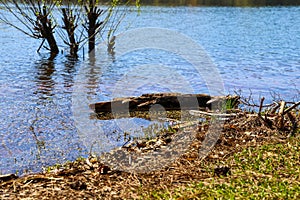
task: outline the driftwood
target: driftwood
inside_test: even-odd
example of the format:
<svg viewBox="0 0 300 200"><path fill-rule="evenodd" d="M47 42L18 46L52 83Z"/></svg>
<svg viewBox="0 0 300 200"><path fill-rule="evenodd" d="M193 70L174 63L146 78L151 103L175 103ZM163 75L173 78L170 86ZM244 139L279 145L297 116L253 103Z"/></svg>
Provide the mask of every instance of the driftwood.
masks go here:
<svg viewBox="0 0 300 200"><path fill-rule="evenodd" d="M162 106L164 111L179 110L199 110L199 108L211 108L211 103L209 102L217 103L216 101L222 102L224 100L229 97L224 96L218 97L212 97L208 95L204 94L191 94L169 93L159 93L155 94L145 94L141 96L137 97L116 98L111 101L95 103L90 105L90 108L97 113L113 113L111 112L117 113L128 112L145 111L149 111L153 105L158 105ZM235 96L231 98L236 98ZM210 101L213 99L215 101Z"/></svg>
<svg viewBox="0 0 300 200"><path fill-rule="evenodd" d="M190 110L189 113L194 116L203 116L203 115L207 116L222 117L224 118L235 117L239 115L235 113L214 113L201 111L195 110Z"/></svg>

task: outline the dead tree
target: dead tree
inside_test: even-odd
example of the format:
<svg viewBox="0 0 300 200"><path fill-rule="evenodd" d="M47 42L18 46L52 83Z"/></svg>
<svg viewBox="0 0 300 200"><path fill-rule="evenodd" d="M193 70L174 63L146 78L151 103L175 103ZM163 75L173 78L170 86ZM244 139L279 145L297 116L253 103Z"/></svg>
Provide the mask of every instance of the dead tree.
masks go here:
<svg viewBox="0 0 300 200"><path fill-rule="evenodd" d="M56 1L44 0L0 0L6 9L4 10L7 11L16 19L21 23L19 24L13 24L10 19L7 18L6 15L0 15L0 19L9 25L21 31L27 35L33 38L38 39L46 40L49 46L49 49L52 54L57 54L59 51L54 35L54 30L56 26L52 21L51 17L51 13L56 4Z"/></svg>
<svg viewBox="0 0 300 200"><path fill-rule="evenodd" d="M64 43L70 47L70 55L77 57L78 50L82 47L80 43L88 42L88 48L90 53L95 47L97 33L98 34L102 35L107 33L107 36L110 47L109 49L113 49L113 44L114 33L126 14L127 9L121 11L117 8L123 5L128 7L130 0L129 0L124 4L118 0L114 0L112 1L102 9L99 8L97 0L87 0L71 2L72 1L50 0L0 0L0 3L4 5L6 11L13 17L21 23L13 23L10 17L5 14L0 15L0 20L17 29L29 36L36 39L42 39L42 43L38 49L38 52L46 40L47 41L51 54L51 58L55 57L59 51L54 34L54 29L59 31L55 32L60 36ZM57 22L56 19L61 17L54 17L52 16L58 13L52 11L57 8L62 11L59 13L62 14L62 22ZM137 8L139 5L139 0L135 1ZM56 29L58 24L61 24L60 28ZM60 5L63 1L64 5Z"/></svg>
<svg viewBox="0 0 300 200"><path fill-rule="evenodd" d="M69 7L67 8L62 8L63 20L64 25L62 28L66 30L68 35L68 43L67 41L63 41L68 44L70 48L70 55L76 57L77 57L77 54L79 46L80 41L76 41L75 36L75 31L78 26L77 20L78 16L78 15L73 14L73 9L70 9Z"/></svg>
<svg viewBox="0 0 300 200"><path fill-rule="evenodd" d="M55 54L59 53L59 50L55 39L54 34L55 25L52 25L52 21L49 17L49 9L48 11L45 5L44 5L40 11L36 13L36 19L37 17L35 29L37 32L36 36L42 38L46 39L50 48L51 53Z"/></svg>
<svg viewBox="0 0 300 200"><path fill-rule="evenodd" d="M95 47L96 35L100 30L101 26L104 22L99 20L100 15L104 13L102 12L105 11L101 9L96 6L96 1L94 0L88 0L88 5L84 6L87 16L86 25L84 25L85 28L88 33L88 48L90 53Z"/></svg>

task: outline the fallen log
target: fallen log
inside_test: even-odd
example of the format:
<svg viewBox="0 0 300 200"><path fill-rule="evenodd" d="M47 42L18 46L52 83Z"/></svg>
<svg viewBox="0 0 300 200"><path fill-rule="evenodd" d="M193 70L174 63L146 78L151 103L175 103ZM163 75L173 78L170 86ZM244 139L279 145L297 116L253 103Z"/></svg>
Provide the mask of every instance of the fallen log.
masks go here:
<svg viewBox="0 0 300 200"><path fill-rule="evenodd" d="M211 104L217 101L221 102L227 99L237 99L237 96L229 97L224 96L212 97L208 95L204 94L191 94L169 93L158 93L154 94L144 94L138 97L134 97L116 98L111 101L100 102L93 104L88 105L94 112L99 113L117 113L130 112L149 111L153 105L160 105L165 111L186 110L199 110L199 108L211 108ZM217 100L211 101L212 99L216 99ZM211 103L207 103L210 101Z"/></svg>

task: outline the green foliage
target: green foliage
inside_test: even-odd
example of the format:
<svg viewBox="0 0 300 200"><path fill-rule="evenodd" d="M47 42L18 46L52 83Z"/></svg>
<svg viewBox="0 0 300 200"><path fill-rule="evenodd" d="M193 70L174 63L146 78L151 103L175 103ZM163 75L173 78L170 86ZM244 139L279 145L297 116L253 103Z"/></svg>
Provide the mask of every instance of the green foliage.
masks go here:
<svg viewBox="0 0 300 200"><path fill-rule="evenodd" d="M111 6L114 7L115 7L119 4L119 0L112 0L111 2Z"/></svg>
<svg viewBox="0 0 300 200"><path fill-rule="evenodd" d="M63 6L61 5L63 4L62 0L55 0L54 2L57 7Z"/></svg>
<svg viewBox="0 0 300 200"><path fill-rule="evenodd" d="M136 7L139 8L140 8L141 4L140 5L140 0L136 0L135 3Z"/></svg>
<svg viewBox="0 0 300 200"><path fill-rule="evenodd" d="M230 98L226 100L226 106L225 104L226 110L231 110L235 108L238 103L238 98Z"/></svg>

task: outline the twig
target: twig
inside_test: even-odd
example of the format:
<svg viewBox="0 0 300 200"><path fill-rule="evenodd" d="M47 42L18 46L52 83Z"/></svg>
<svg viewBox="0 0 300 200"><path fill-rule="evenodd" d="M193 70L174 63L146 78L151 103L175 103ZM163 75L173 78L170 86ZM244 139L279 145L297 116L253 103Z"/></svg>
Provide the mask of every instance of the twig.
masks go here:
<svg viewBox="0 0 300 200"><path fill-rule="evenodd" d="M289 137L292 136L294 136L297 129L298 125L297 119L294 113L290 112L287 112L287 115L290 120L292 124L292 130L290 134L289 133Z"/></svg>
<svg viewBox="0 0 300 200"><path fill-rule="evenodd" d="M283 115L287 113L293 109L300 105L300 101L296 102L295 104L283 111Z"/></svg>
<svg viewBox="0 0 300 200"><path fill-rule="evenodd" d="M234 113L229 114L225 113L212 113L201 111L195 110L191 110L188 112L192 115L197 116L206 115L210 116L223 117L234 117L238 115Z"/></svg>
<svg viewBox="0 0 300 200"><path fill-rule="evenodd" d="M280 107L280 104L276 102L273 103L277 104L271 109L270 114L275 114L276 110Z"/></svg>
<svg viewBox="0 0 300 200"><path fill-rule="evenodd" d="M245 99L241 99L241 101L240 99L241 103L247 106L254 107L260 107L260 105L259 105L252 103L248 103L250 102ZM274 106L275 102L273 102L273 103L265 105L262 106L262 108L265 108L269 107Z"/></svg>
<svg viewBox="0 0 300 200"><path fill-rule="evenodd" d="M158 117L159 120L161 120L169 122L181 123L181 121L175 119L162 117Z"/></svg>
<svg viewBox="0 0 300 200"><path fill-rule="evenodd" d="M44 38L41 44L37 50L38 54L43 45L45 41L45 40Z"/></svg>
<svg viewBox="0 0 300 200"><path fill-rule="evenodd" d="M280 129L282 129L284 124L284 108L286 104L286 103L285 101L281 101L280 105L280 109L278 114L279 118L278 127Z"/></svg>
<svg viewBox="0 0 300 200"><path fill-rule="evenodd" d="M262 106L263 108L263 103L265 99L266 98L262 97L260 103L259 109L258 116L261 116Z"/></svg>
<svg viewBox="0 0 300 200"><path fill-rule="evenodd" d="M286 104L286 102L285 101L281 101L280 105L280 109L278 114L281 116L283 116L284 112L284 108Z"/></svg>
<svg viewBox="0 0 300 200"><path fill-rule="evenodd" d="M205 115L210 116L223 117L227 118L225 117L235 117L239 115L238 113L233 113L229 114L225 113L211 113L202 111L194 110L190 110L189 113L194 116L200 116ZM257 114L246 114L246 117L256 117L259 115ZM265 119L272 120L276 118L274 117L270 117L266 115L265 114Z"/></svg>

